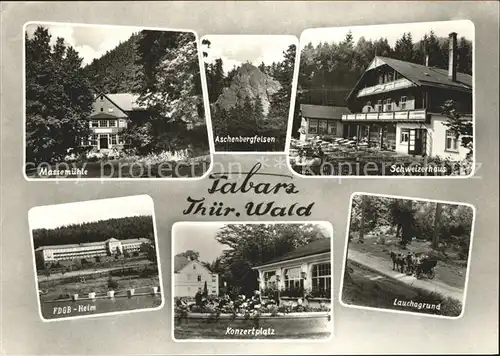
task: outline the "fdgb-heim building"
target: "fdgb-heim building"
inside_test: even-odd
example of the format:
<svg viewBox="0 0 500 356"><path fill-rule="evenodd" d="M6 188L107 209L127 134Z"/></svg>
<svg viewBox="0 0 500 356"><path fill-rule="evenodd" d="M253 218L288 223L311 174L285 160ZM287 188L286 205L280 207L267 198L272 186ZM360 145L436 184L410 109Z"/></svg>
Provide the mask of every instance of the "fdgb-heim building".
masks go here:
<svg viewBox="0 0 500 356"><path fill-rule="evenodd" d="M35 249L35 254L43 263L86 258L91 258L101 256L113 255L117 253L122 253L126 251L131 253L140 251L141 245L145 243L150 245L151 241L145 238L128 239L120 240L111 237L110 239L99 242L95 242L75 244L57 245L41 246Z"/></svg>

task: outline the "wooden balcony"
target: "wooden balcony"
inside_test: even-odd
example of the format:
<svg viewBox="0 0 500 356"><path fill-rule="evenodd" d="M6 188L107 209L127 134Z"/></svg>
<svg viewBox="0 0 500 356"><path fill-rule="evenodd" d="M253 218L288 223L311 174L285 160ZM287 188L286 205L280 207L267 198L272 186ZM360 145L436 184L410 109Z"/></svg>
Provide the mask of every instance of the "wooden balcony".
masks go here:
<svg viewBox="0 0 500 356"><path fill-rule="evenodd" d="M354 114L342 115L342 122L352 122L356 121L365 122L425 122L426 120L427 114L425 109L421 109L419 110L407 110L403 111L383 112L378 112L362 113Z"/></svg>
<svg viewBox="0 0 500 356"><path fill-rule="evenodd" d="M360 97L372 95L392 91L407 88L415 86L414 83L405 78L401 78L394 81L389 82L380 84L374 86L366 87L360 90L357 95L358 99Z"/></svg>

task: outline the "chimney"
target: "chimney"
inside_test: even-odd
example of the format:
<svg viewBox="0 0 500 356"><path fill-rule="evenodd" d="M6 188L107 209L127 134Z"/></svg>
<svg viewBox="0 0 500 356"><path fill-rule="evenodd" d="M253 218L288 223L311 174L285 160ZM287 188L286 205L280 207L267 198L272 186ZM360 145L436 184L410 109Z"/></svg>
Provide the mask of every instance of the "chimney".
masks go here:
<svg viewBox="0 0 500 356"><path fill-rule="evenodd" d="M457 63L457 33L453 32L449 34L449 59L448 76L452 81L456 81L456 76L457 72L456 67Z"/></svg>
<svg viewBox="0 0 500 356"><path fill-rule="evenodd" d="M425 56L425 66L428 67L429 67L429 56L427 53Z"/></svg>

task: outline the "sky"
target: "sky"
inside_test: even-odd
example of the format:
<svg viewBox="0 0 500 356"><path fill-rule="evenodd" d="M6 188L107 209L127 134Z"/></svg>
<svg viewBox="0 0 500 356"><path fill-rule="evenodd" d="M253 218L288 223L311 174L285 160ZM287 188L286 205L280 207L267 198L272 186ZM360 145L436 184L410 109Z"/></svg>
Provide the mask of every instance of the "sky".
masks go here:
<svg viewBox="0 0 500 356"><path fill-rule="evenodd" d="M202 45L202 50L209 55L203 58L205 62L211 63L220 57L223 61L223 68L226 74L234 67L249 62L257 66L263 62L267 65L283 60L283 52L287 50L289 46L293 44L298 45L298 38L292 35L207 35L200 40L208 39L211 43L209 49L206 45Z"/></svg>
<svg viewBox="0 0 500 356"><path fill-rule="evenodd" d="M116 218L145 215L153 215L154 206L153 201L149 196L145 195L136 196L97 200L37 207L32 208L29 212L29 219L30 229L47 228L49 229L67 225Z"/></svg>
<svg viewBox="0 0 500 356"><path fill-rule="evenodd" d="M392 48L397 40L401 37L403 33L411 32L413 42L419 41L427 33L433 30L437 37L448 37L450 32L456 32L458 38L463 36L472 41L474 40L474 26L472 22L465 20L458 20L456 21L449 21L399 24L363 26L309 29L303 32L301 36L301 48L305 47L310 41L314 46L321 42L342 42L350 29L352 33L354 42L356 44L360 37L364 36L366 40L376 40L382 37L387 39Z"/></svg>
<svg viewBox="0 0 500 356"><path fill-rule="evenodd" d="M121 42L128 40L134 32L138 32L143 29L138 27L118 26L82 25L66 24L62 23L58 24L40 23L43 27L47 28L52 36L51 41L52 45L56 43L57 37L63 37L68 45L73 46L83 59L82 65L90 64L94 58L99 58L109 50L113 49ZM31 37L39 24L34 23L26 26L27 37Z"/></svg>
<svg viewBox="0 0 500 356"><path fill-rule="evenodd" d="M183 223L176 226L175 225L173 237L173 250L175 255L190 250L198 251L200 254L199 260L210 263L222 254L223 250L230 249L229 246L221 244L215 240L215 236L218 230L227 224L216 222L204 223L190 222L188 223ZM318 224L325 234L331 236L332 232L329 224Z"/></svg>

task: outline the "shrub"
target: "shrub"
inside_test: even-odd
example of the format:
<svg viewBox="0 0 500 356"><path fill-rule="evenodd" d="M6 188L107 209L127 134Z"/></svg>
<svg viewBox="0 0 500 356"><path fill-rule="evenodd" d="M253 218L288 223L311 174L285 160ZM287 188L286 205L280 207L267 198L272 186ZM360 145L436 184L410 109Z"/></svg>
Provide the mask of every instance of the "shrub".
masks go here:
<svg viewBox="0 0 500 356"><path fill-rule="evenodd" d="M117 289L119 285L117 281L112 279L113 278L109 278L108 281L108 288L113 289L113 290Z"/></svg>

